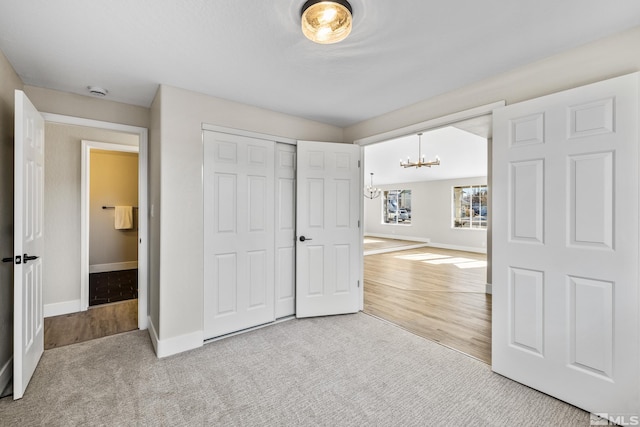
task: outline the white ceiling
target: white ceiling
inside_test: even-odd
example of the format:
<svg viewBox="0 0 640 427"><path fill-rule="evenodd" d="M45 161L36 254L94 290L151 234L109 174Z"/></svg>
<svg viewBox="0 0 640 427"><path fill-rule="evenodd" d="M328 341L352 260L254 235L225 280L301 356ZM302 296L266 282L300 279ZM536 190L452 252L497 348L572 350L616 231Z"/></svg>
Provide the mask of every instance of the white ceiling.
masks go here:
<svg viewBox="0 0 640 427"><path fill-rule="evenodd" d="M421 0L351 0L354 13L354 29L346 41L333 45L315 45L300 34L299 13L303 0L0 0L0 48L26 84L83 94L89 84L108 88L108 99L149 107L159 84L166 84L341 126L347 126L417 102L611 34L640 25L640 0L536 0L466 0L433 2Z"/></svg>
<svg viewBox="0 0 640 427"><path fill-rule="evenodd" d="M405 162L409 156L413 162L418 159L418 135L410 135L365 147L364 177L366 186L370 183L370 173L374 173L373 180L374 186L382 185L483 176L487 176L487 142L485 138L451 126L438 129L423 133L422 138L422 152L425 156L427 161L435 159L437 154L442 163L438 166L415 168L402 168L399 164L401 159Z"/></svg>

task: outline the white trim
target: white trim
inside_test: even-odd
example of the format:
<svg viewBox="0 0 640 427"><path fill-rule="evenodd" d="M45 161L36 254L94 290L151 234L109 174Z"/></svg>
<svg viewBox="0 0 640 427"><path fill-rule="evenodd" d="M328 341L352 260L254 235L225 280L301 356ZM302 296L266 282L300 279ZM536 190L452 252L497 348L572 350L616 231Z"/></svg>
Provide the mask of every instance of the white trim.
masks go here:
<svg viewBox="0 0 640 427"><path fill-rule="evenodd" d="M391 239L421 242L427 244L421 246L430 246L436 248L464 251L469 252L480 253L487 254L486 248L482 248L465 246L447 244L439 243L434 243L428 238L413 237L409 236L393 235L377 233L366 233L365 237L375 237Z"/></svg>
<svg viewBox="0 0 640 427"><path fill-rule="evenodd" d="M243 136L252 138L273 141L293 145L297 145L297 140L289 138L244 130L221 126L202 123L202 130L212 131L222 133L233 135Z"/></svg>
<svg viewBox="0 0 640 427"><path fill-rule="evenodd" d="M50 317L72 313L81 312L81 300L78 299L76 300L65 301L57 303L45 304L43 308L44 318Z"/></svg>
<svg viewBox="0 0 640 427"><path fill-rule="evenodd" d="M94 273L117 271L127 270L134 269L138 268L138 261L128 261L124 262L112 263L103 264L99 264L89 265L89 274Z"/></svg>
<svg viewBox="0 0 640 427"><path fill-rule="evenodd" d="M393 252L406 250L417 249L430 246L426 243L417 243L417 244L402 246L385 248L381 249L376 249L368 251L363 252L364 256L374 255Z"/></svg>
<svg viewBox="0 0 640 427"><path fill-rule="evenodd" d="M488 294L492 294L492 284L488 283L485 286L485 293Z"/></svg>
<svg viewBox="0 0 640 427"><path fill-rule="evenodd" d="M3 392L7 387L11 381L13 376L13 356L11 356L5 364L0 371L0 395L1 397Z"/></svg>
<svg viewBox="0 0 640 427"><path fill-rule="evenodd" d="M368 233L368 232L364 234L364 238L370 237L374 237L390 239L410 241L425 243L430 244L430 238L415 237L409 236L405 236L393 234L373 233Z"/></svg>
<svg viewBox="0 0 640 427"><path fill-rule="evenodd" d="M148 132L147 128L96 120L50 113L42 112L41 114L46 122L74 125L80 126L97 128L140 135L144 135L146 141Z"/></svg>
<svg viewBox="0 0 640 427"><path fill-rule="evenodd" d="M138 238L139 236L138 257L138 329L147 329L148 293L148 244L149 240L148 215L148 129L141 127L95 120L49 113L41 113L46 122L66 124L97 128L138 135L139 139L139 177L138 181L139 195L138 203L139 221Z"/></svg>
<svg viewBox="0 0 640 427"><path fill-rule="evenodd" d="M158 337L155 326L154 325L152 321L150 316L148 316L147 325L148 323L148 332L155 352L157 356L158 354Z"/></svg>
<svg viewBox="0 0 640 427"><path fill-rule="evenodd" d="M364 241L365 233L364 208L365 204L362 196L360 196L359 211L359 225L360 233L359 246L360 244L359 253L363 255L363 256L359 257L359 296L358 294L359 302L359 311L364 311L364 278L365 270L364 263ZM365 163L365 151L364 147L360 147L360 159L359 163L360 173L360 184L359 188L363 189L365 185L364 169Z"/></svg>
<svg viewBox="0 0 640 427"><path fill-rule="evenodd" d="M400 128L363 138L355 140L354 143L363 146L409 135L453 124L465 120L490 114L497 108L505 106L506 102L503 100L462 111Z"/></svg>
<svg viewBox="0 0 640 427"><path fill-rule="evenodd" d="M294 314L279 318L274 321L263 324L245 329L227 334L220 336L208 339L204 341L204 344L208 344L231 337L260 329L284 322L297 319Z"/></svg>
<svg viewBox="0 0 640 427"><path fill-rule="evenodd" d="M202 347L204 343L204 336L203 331L198 331L163 340L158 338L154 327L153 332L152 341L155 345L154 346L158 358L163 358L194 349Z"/></svg>
<svg viewBox="0 0 640 427"><path fill-rule="evenodd" d="M91 271L89 263L90 241L90 235L89 231L90 225L90 166L91 150L98 149L107 151L126 152L132 152L139 153L139 148L138 146L83 140L81 142L81 245L81 269L80 278L81 310L86 311L89 306L89 274L97 271Z"/></svg>
<svg viewBox="0 0 640 427"><path fill-rule="evenodd" d="M436 243L430 243L429 246L437 248L447 249L454 250L470 252L477 253L485 254L487 253L486 248L482 248L463 246L446 244Z"/></svg>
<svg viewBox="0 0 640 427"><path fill-rule="evenodd" d="M166 357L190 350L202 347L204 343L203 335L203 331L198 331L172 338L163 340L158 337L157 329L149 316L147 319L148 328L148 332L157 357L158 358L162 358Z"/></svg>

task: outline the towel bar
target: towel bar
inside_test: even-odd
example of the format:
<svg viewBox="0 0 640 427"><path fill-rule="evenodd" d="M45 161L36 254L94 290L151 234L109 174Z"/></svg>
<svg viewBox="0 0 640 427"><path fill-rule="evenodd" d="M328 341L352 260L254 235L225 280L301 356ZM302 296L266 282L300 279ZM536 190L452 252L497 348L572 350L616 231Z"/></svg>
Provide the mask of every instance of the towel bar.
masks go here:
<svg viewBox="0 0 640 427"><path fill-rule="evenodd" d="M115 206L102 206L102 209L115 209ZM131 207L134 209L138 209L138 207L136 206Z"/></svg>

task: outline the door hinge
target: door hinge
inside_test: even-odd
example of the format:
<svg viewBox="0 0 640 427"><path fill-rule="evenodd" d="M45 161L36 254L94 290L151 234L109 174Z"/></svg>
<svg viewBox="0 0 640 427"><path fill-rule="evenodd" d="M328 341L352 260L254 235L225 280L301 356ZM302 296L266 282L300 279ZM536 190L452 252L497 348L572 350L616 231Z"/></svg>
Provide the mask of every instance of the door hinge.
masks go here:
<svg viewBox="0 0 640 427"><path fill-rule="evenodd" d="M357 225L358 223L358 228L360 228L360 220L358 220Z"/></svg>
<svg viewBox="0 0 640 427"><path fill-rule="evenodd" d="M358 160L358 168L362 167L361 166L361 162L362 161Z"/></svg>
<svg viewBox="0 0 640 427"><path fill-rule="evenodd" d="M358 289L360 286L360 282L358 279L357 283Z"/></svg>

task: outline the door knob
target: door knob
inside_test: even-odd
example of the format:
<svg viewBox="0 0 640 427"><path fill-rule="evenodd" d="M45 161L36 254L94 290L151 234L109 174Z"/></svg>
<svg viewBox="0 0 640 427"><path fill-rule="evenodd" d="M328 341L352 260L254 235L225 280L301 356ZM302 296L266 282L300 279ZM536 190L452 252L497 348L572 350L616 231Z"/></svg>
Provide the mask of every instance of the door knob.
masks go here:
<svg viewBox="0 0 640 427"><path fill-rule="evenodd" d="M2 261L4 263L9 262L13 262L14 260L14 258L12 257L5 257L7 258L3 258Z"/></svg>
<svg viewBox="0 0 640 427"><path fill-rule="evenodd" d="M312 240L311 238L307 238L304 236L300 236L299 240L301 241L299 242L304 242L308 240Z"/></svg>

